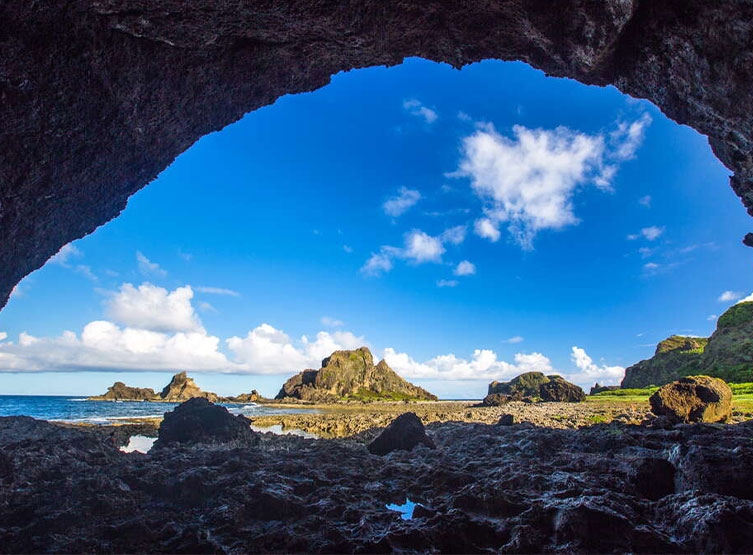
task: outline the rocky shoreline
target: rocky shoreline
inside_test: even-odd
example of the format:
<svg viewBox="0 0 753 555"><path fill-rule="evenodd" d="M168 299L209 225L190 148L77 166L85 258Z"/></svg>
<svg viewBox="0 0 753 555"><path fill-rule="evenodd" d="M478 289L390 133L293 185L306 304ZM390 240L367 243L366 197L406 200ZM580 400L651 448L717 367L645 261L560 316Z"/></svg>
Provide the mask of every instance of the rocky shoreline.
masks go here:
<svg viewBox="0 0 753 555"><path fill-rule="evenodd" d="M190 553L303 552L571 552L746 552L753 540L753 423L680 425L665 429L612 422L577 429L536 426L529 423L505 425L454 422L430 423L426 430L436 449L421 445L410 451L394 451L383 457L368 453L368 433L336 440L255 434L244 440L156 447L148 455L120 453L114 442L89 428L71 429L24 417L0 418L0 544L3 552L155 552ZM385 506L389 503L403 504L408 500L418 503L411 519L405 520Z"/></svg>

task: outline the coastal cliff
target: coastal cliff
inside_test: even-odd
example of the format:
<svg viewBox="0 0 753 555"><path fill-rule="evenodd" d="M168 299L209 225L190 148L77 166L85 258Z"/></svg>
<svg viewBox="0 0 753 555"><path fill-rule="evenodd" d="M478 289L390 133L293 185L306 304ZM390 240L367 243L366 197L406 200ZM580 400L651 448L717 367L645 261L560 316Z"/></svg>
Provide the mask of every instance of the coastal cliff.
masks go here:
<svg viewBox="0 0 753 555"><path fill-rule="evenodd" d="M354 350L337 351L322 361L322 367L318 370L307 369L287 380L276 397L279 400L297 400L317 402L334 402L346 400L375 401L380 400L429 400L436 401L437 397L427 391L404 380L382 360L374 366L373 356L367 347Z"/></svg>
<svg viewBox="0 0 753 555"><path fill-rule="evenodd" d="M718 320L716 331L708 338L699 337L671 336L658 344L654 356L627 368L621 388L641 388L664 385L690 375L704 375L720 378L728 382L736 383L753 381L753 302L741 302L728 309Z"/></svg>

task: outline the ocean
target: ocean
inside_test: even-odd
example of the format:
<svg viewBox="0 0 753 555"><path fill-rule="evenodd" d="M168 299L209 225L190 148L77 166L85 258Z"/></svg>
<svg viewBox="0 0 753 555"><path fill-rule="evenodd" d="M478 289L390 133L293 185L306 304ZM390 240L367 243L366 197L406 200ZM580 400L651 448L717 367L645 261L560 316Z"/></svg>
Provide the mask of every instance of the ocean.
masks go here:
<svg viewBox="0 0 753 555"><path fill-rule="evenodd" d="M29 416L37 419L106 425L135 418L157 418L176 407L178 403L87 401L86 397L66 396L16 396L0 395L0 416ZM312 409L279 408L247 403L245 404L224 404L232 414L242 414L251 418L266 415L312 412Z"/></svg>

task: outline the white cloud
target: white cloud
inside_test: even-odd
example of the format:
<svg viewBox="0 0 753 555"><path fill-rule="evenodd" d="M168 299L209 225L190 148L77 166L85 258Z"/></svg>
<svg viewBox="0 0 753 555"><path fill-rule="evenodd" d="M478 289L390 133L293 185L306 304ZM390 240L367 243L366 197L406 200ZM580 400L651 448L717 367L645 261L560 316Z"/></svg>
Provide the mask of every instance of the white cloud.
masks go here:
<svg viewBox="0 0 753 555"><path fill-rule="evenodd" d="M440 237L433 237L420 230L413 230L406 236L405 245L405 249L403 250L402 257L417 264L428 262L440 262L441 258L445 251Z"/></svg>
<svg viewBox="0 0 753 555"><path fill-rule="evenodd" d="M203 312L208 313L217 313L219 312L211 303L204 301L202 301L198 303L198 309Z"/></svg>
<svg viewBox="0 0 753 555"><path fill-rule="evenodd" d="M743 302L753 302L753 293L752 293L746 297L742 298L739 300L738 300L736 304L739 304Z"/></svg>
<svg viewBox="0 0 753 555"><path fill-rule="evenodd" d="M4 341L8 336L7 332L0 332L0 341Z"/></svg>
<svg viewBox="0 0 753 555"><path fill-rule="evenodd" d="M421 118L428 124L434 123L438 118L437 112L425 106L419 101L415 99L410 99L403 102L403 108L410 114Z"/></svg>
<svg viewBox="0 0 753 555"><path fill-rule="evenodd" d="M501 234L496 224L487 218L477 219L474 225L474 230L477 235L483 238L489 239L492 242L497 242L500 238Z"/></svg>
<svg viewBox="0 0 753 555"><path fill-rule="evenodd" d="M723 292L718 299L719 302L726 302L737 301L743 297L743 293L728 290Z"/></svg>
<svg viewBox="0 0 753 555"><path fill-rule="evenodd" d="M498 240L499 224L505 222L513 238L523 249L533 249L533 240L539 231L549 229L557 230L579 223L574 211L572 199L577 188L591 184L608 191L619 162L632 158L643 136L643 129L651 121L647 114L635 123L620 123L607 144L603 135L586 135L561 126L553 130L531 129L518 125L512 128L513 138L500 135L491 124L481 124L475 133L463 139L463 156L454 177L469 177L475 194L488 203L484 219L476 221L476 233L494 241Z"/></svg>
<svg viewBox="0 0 753 555"><path fill-rule="evenodd" d="M613 149L613 157L621 161L633 159L644 138L645 130L651 123L652 119L648 113L643 113L639 119L632 122L619 122L616 130L610 133L610 145Z"/></svg>
<svg viewBox="0 0 753 555"><path fill-rule="evenodd" d="M339 331L332 333L322 331L317 334L316 340L312 342L305 335L301 338L300 347L296 347L287 334L265 323L250 331L245 338L233 337L226 340L227 345L234 355L234 360L247 371L256 374L294 374L306 368L319 368L321 360L336 350L354 349L367 344L365 339L346 332Z"/></svg>
<svg viewBox="0 0 753 555"><path fill-rule="evenodd" d="M476 272L476 268L474 264L466 260L459 262L453 273L458 276L463 276L474 275Z"/></svg>
<svg viewBox="0 0 753 555"><path fill-rule="evenodd" d="M404 213L412 207L421 199L421 195L419 191L401 187L397 195L387 200L383 205L383 209L386 214L393 217L398 217Z"/></svg>
<svg viewBox="0 0 753 555"><path fill-rule="evenodd" d="M715 321L718 319L718 315L716 314L712 314L707 317L708 322L709 321Z"/></svg>
<svg viewBox="0 0 753 555"><path fill-rule="evenodd" d="M662 266L654 262L650 262L643 265L643 274L646 276L652 276L658 274Z"/></svg>
<svg viewBox="0 0 753 555"><path fill-rule="evenodd" d="M458 245L462 243L465 239L467 227L463 225L459 225L448 229L443 232L439 235L439 240L444 243L449 243L454 245Z"/></svg>
<svg viewBox="0 0 753 555"><path fill-rule="evenodd" d="M632 241L637 239L641 236L638 234L630 234L626 236L627 239Z"/></svg>
<svg viewBox="0 0 753 555"><path fill-rule="evenodd" d="M443 288L446 287L456 287L460 283L456 280L446 280L442 279L437 281L437 287Z"/></svg>
<svg viewBox="0 0 753 555"><path fill-rule="evenodd" d="M653 255L655 251L656 250L651 248L645 247L641 247L638 251L642 258L647 258Z"/></svg>
<svg viewBox="0 0 753 555"><path fill-rule="evenodd" d="M137 288L129 283L124 283L118 292L113 294L106 302L106 315L116 322L129 327L163 332L180 331L197 331L201 329L201 324L192 306L193 291L190 286L180 287L170 292L165 289L145 282Z"/></svg>
<svg viewBox="0 0 753 555"><path fill-rule="evenodd" d="M514 336L502 341L505 343L512 344L516 344L520 343L524 341L524 338L521 336Z"/></svg>
<svg viewBox="0 0 753 555"><path fill-rule="evenodd" d="M322 325L329 327L340 327L344 325L344 321L327 316L323 316L320 321Z"/></svg>
<svg viewBox="0 0 753 555"><path fill-rule="evenodd" d="M226 296L239 297L241 296L239 292L229 289L225 288L202 286L198 286L194 288L198 292L207 294L222 295Z"/></svg>
<svg viewBox="0 0 753 555"><path fill-rule="evenodd" d="M136 256L140 273L145 276L154 276L163 278L167 276L167 272L159 266L159 264L153 262L147 258L144 254L137 250Z"/></svg>
<svg viewBox="0 0 753 555"><path fill-rule="evenodd" d="M440 263L446 250L444 246L446 242L457 244L463 240L465 235L465 226L458 226L447 230L438 236L432 236L420 230L413 230L404 235L404 248L388 246L382 246L378 253L373 253L361 269L362 273L369 276L378 276L393 269L395 259L400 259L416 265L426 263Z"/></svg>
<svg viewBox="0 0 753 555"><path fill-rule="evenodd" d="M49 263L51 263L63 266L68 267L71 259L83 256L83 253L75 246L71 242L62 247L53 257L49 259Z"/></svg>
<svg viewBox="0 0 753 555"><path fill-rule="evenodd" d="M638 203L645 207L650 208L651 207L652 197L649 195L648 195L641 197L638 201Z"/></svg>
<svg viewBox="0 0 753 555"><path fill-rule="evenodd" d="M567 378L576 383L587 385L597 382L602 385L618 385L624 376L624 367L619 366L597 365L583 349L573 345L571 352L571 359L580 372L567 374Z"/></svg>
<svg viewBox="0 0 753 555"><path fill-rule="evenodd" d="M343 245L343 251L349 254L352 253L353 253L353 248L348 245Z"/></svg>
<svg viewBox="0 0 753 555"><path fill-rule="evenodd" d="M498 380L511 378L525 372L538 371L548 374L553 372L550 360L540 353L523 354L519 353L514 356L515 364L498 360L496 352L486 349L475 349L470 360L458 358L454 354L442 355L420 364L405 353L397 353L393 348L386 348L383 357L390 366L403 377L410 379L484 380Z"/></svg>
<svg viewBox="0 0 753 555"><path fill-rule="evenodd" d="M664 233L665 227L651 226L650 227L642 228L641 233L642 236L649 241L653 241L660 237Z"/></svg>

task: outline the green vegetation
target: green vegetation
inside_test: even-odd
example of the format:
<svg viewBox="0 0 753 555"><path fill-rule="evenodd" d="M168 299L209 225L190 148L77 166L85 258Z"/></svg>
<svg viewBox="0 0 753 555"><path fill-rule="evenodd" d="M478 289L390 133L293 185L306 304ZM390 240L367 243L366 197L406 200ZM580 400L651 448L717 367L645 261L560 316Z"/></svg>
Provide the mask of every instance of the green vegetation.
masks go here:
<svg viewBox="0 0 753 555"><path fill-rule="evenodd" d="M656 387L612 390L601 392L594 395L591 397L613 397L636 396L649 396L658 390L659 386L654 386Z"/></svg>
<svg viewBox="0 0 753 555"><path fill-rule="evenodd" d="M611 415L603 414L594 414L587 417L588 421L593 424L602 424L611 422L613 419Z"/></svg>
<svg viewBox="0 0 753 555"><path fill-rule="evenodd" d="M740 326L753 321L753 302L745 302L734 305L723 314L718 320L717 325L717 329L720 329Z"/></svg>
<svg viewBox="0 0 753 555"><path fill-rule="evenodd" d="M658 344L655 354L658 354L673 351L680 351L694 353L702 353L708 342L708 338L683 336L673 335Z"/></svg>

